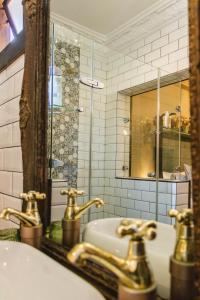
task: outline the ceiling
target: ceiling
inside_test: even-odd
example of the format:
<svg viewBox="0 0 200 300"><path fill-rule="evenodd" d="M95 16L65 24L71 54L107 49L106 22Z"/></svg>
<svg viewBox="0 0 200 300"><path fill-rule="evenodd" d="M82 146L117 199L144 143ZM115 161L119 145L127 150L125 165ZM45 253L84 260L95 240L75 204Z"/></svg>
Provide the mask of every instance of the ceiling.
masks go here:
<svg viewBox="0 0 200 300"><path fill-rule="evenodd" d="M73 21L79 24L102 34L107 34L128 21L140 13L145 9L149 7L159 0L156 0L98 0L51 0L51 12Z"/></svg>

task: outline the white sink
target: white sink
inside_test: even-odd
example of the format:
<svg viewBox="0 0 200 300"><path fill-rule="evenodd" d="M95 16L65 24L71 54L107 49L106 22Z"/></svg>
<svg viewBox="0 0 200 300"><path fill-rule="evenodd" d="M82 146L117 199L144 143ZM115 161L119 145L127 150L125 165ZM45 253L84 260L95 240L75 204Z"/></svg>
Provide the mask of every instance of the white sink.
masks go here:
<svg viewBox="0 0 200 300"><path fill-rule="evenodd" d="M157 238L152 241L145 241L147 253L154 275L157 285L158 289L158 293L161 297L165 298L169 298L170 279L169 268L169 258L172 254L174 250L175 242L176 238L176 234L173 226L161 223L157 223ZM111 252L116 255L123 257L127 256L128 244L131 237L120 238L116 236L116 230L120 223L123 218L110 218L108 219L102 219L93 221L87 224L85 228L83 238L84 240L104 249Z"/></svg>
<svg viewBox="0 0 200 300"><path fill-rule="evenodd" d="M88 283L41 252L27 245L21 243L0 241L0 300L61 300L71 299L76 300L105 300L101 294Z"/></svg>

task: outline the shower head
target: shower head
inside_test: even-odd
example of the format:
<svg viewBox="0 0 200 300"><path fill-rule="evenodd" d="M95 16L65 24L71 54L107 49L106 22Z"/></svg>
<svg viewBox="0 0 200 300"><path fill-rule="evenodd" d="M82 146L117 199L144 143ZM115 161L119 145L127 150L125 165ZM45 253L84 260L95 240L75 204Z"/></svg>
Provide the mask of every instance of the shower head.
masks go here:
<svg viewBox="0 0 200 300"><path fill-rule="evenodd" d="M104 88L104 84L101 82L95 79L87 77L80 77L79 81L83 84L90 87L97 89L102 89Z"/></svg>

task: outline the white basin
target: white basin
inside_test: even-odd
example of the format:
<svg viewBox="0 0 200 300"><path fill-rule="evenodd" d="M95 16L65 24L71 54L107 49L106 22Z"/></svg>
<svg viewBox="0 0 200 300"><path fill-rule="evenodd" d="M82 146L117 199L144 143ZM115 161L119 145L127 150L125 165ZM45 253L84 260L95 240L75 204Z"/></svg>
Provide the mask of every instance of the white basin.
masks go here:
<svg viewBox="0 0 200 300"><path fill-rule="evenodd" d="M0 300L61 300L71 299L76 300L105 300L103 296L95 289L85 281L41 252L27 245L21 243L0 241Z"/></svg>
<svg viewBox="0 0 200 300"><path fill-rule="evenodd" d="M172 254L174 250L175 242L176 238L176 234L173 226L161 223L157 223L157 238L152 241L145 241L147 253L154 275L157 285L158 289L158 293L161 297L165 298L169 298L170 277L169 270L169 258ZM111 252L116 255L123 257L127 256L128 244L130 237L120 238L116 236L116 230L120 223L123 218L110 218L108 219L104 219L96 220L91 222L86 225L83 237L84 240L104 249Z"/></svg>

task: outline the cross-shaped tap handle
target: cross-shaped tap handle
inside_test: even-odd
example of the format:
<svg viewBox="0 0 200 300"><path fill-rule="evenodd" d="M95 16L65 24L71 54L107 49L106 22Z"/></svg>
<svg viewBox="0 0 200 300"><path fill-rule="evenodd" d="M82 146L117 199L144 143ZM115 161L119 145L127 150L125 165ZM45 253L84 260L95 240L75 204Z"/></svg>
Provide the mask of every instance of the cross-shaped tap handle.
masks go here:
<svg viewBox="0 0 200 300"><path fill-rule="evenodd" d="M46 194L44 193L42 193L34 191L30 191L27 193L22 193L20 194L20 198L28 202L32 202L33 200L33 202L39 200L45 200L46 198Z"/></svg>
<svg viewBox="0 0 200 300"><path fill-rule="evenodd" d="M191 221L192 223L194 218L193 214L193 210L191 209L186 208L181 211L179 211L175 209L170 209L168 213L171 218L176 218L176 221L179 223L184 223L186 225L191 223Z"/></svg>
<svg viewBox="0 0 200 300"><path fill-rule="evenodd" d="M127 236L127 235L131 236L131 239L136 240L141 240L144 238L148 238L146 239L151 240L155 239L156 235L156 229L157 227L156 222L152 221L143 221L126 219L124 220L122 220L117 230L117 234L121 237Z"/></svg>

